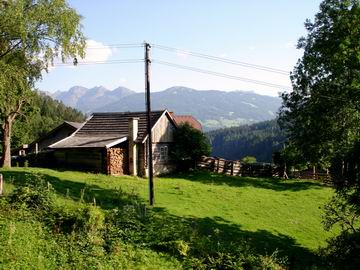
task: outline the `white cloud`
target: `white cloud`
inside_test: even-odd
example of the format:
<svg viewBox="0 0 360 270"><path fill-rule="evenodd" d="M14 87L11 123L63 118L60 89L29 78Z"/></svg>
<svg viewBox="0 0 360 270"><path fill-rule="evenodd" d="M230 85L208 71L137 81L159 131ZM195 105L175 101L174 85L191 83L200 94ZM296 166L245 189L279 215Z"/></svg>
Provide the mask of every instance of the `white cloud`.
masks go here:
<svg viewBox="0 0 360 270"><path fill-rule="evenodd" d="M81 59L83 58L77 57L77 59L79 64L83 63L94 62L103 62L108 60L112 54L116 52L116 49L113 49L108 46L94 40L90 39L86 41L85 54L85 58ZM70 58L64 60L66 61L63 64L60 57L56 57L54 60L54 65L49 64L48 70L49 72L53 70L58 66L62 66L68 68L77 68L75 67L77 66L73 65L74 59Z"/></svg>
<svg viewBox="0 0 360 270"><path fill-rule="evenodd" d="M86 48L85 50L86 54L84 59L78 59L79 63L84 62L95 62L104 61L108 60L113 53L113 50L108 46L107 46L100 42L94 41L96 40L87 40Z"/></svg>

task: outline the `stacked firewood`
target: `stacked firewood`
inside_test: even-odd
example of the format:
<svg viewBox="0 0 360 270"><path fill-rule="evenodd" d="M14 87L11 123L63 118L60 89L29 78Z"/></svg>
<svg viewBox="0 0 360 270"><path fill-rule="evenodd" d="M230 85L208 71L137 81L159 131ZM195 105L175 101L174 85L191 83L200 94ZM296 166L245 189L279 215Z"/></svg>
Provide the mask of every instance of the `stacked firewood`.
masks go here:
<svg viewBox="0 0 360 270"><path fill-rule="evenodd" d="M109 148L111 149L107 149L107 170L108 174L113 175L119 175L128 174L128 158L126 149L118 148Z"/></svg>

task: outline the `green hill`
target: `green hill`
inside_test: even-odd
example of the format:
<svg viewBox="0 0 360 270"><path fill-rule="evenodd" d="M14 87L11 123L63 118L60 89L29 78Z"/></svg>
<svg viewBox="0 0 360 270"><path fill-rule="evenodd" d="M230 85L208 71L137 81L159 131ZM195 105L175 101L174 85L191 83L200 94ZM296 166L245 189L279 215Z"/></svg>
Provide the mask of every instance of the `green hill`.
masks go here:
<svg viewBox="0 0 360 270"><path fill-rule="evenodd" d="M275 119L250 125L221 129L209 132L206 134L210 141L212 146L212 155L232 160L238 160L246 156L255 156L259 162L272 162L272 153L282 149L285 138L278 125Z"/></svg>
<svg viewBox="0 0 360 270"><path fill-rule="evenodd" d="M222 269L225 264L227 269L315 269L322 259L316 255L316 248L326 245L326 239L333 234L323 230L321 222L322 206L333 195L333 190L315 181L284 180L233 177L203 172L196 172L155 179L155 207L147 208L148 184L147 180L129 176L115 177L86 173L33 168L0 169L5 179L5 195L0 198L0 265L5 269L75 269Z"/></svg>

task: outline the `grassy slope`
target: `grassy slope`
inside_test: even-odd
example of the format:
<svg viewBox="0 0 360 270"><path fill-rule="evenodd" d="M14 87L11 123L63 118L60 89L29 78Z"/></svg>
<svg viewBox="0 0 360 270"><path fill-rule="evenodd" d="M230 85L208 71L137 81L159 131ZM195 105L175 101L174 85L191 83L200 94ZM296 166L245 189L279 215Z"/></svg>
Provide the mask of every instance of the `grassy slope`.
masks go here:
<svg viewBox="0 0 360 270"><path fill-rule="evenodd" d="M284 250L285 254L292 260L301 260L305 264L317 247L325 244L325 239L331 235L323 230L321 224L321 207L330 197L333 193L331 189L311 181L284 181L269 179L242 178L195 172L191 174L176 175L165 178L156 178L155 183L156 205L155 210L170 216L175 219L188 218L193 218L205 231L217 228L228 238L240 237L248 239L260 252L270 253L276 249ZM15 168L10 170L2 171L8 183L8 179L14 184L27 173L36 173L44 175L57 191L63 195L59 200L71 205L72 201L64 198L67 192L71 199L78 200L82 189L86 186L85 191L85 200L91 202L95 196L98 205L104 208L111 208L117 204L117 198L124 192L129 192L139 196L145 201L147 196L147 181L141 178L125 177L113 177L77 172L61 172L47 169L27 168ZM4 186L9 190L13 187L9 183Z"/></svg>

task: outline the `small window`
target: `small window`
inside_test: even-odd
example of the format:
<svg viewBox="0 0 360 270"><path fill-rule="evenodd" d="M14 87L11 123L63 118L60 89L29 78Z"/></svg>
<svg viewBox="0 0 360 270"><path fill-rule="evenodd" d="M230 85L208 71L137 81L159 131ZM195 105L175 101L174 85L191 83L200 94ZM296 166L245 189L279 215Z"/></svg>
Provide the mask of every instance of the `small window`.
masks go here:
<svg viewBox="0 0 360 270"><path fill-rule="evenodd" d="M168 146L161 146L160 149L160 161L167 161L168 159Z"/></svg>

